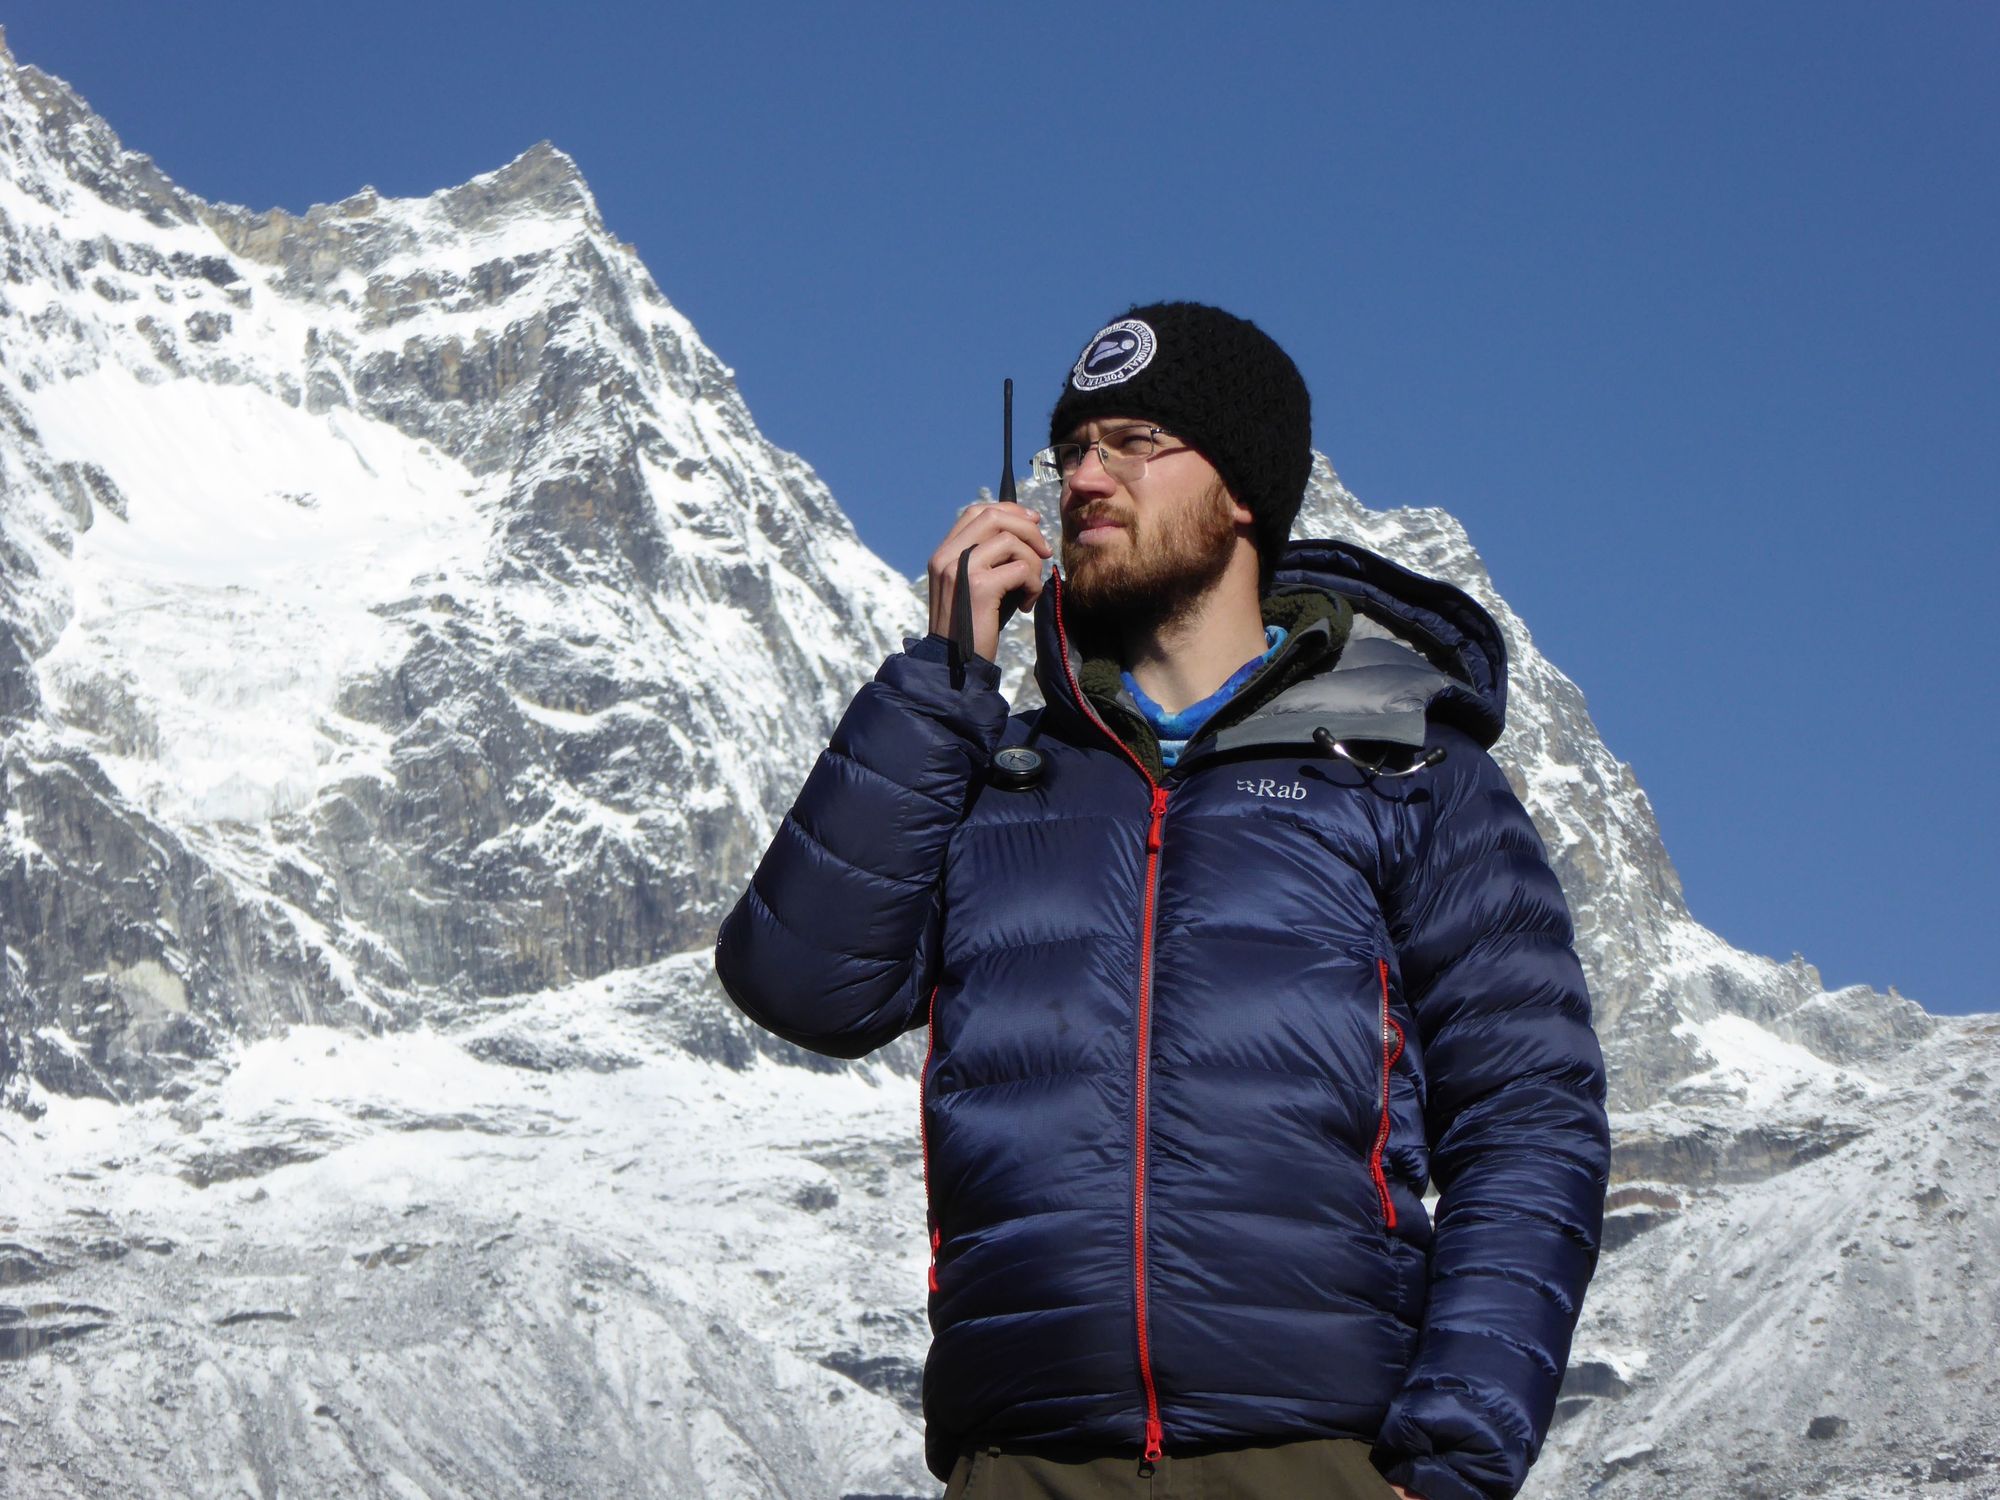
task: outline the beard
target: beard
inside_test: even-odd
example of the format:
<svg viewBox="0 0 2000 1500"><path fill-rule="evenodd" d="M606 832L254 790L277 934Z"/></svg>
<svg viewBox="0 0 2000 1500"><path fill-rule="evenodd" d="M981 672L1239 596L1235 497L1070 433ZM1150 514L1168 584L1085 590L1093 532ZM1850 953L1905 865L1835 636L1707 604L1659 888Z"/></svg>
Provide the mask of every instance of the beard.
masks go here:
<svg viewBox="0 0 2000 1500"><path fill-rule="evenodd" d="M1075 611L1078 633L1102 639L1156 631L1188 616L1228 570L1237 533L1227 486L1218 479L1207 492L1167 516L1137 514L1121 522L1127 541L1084 545L1071 536L1072 527L1106 512L1100 506L1086 506L1066 521L1062 557L1065 606Z"/></svg>

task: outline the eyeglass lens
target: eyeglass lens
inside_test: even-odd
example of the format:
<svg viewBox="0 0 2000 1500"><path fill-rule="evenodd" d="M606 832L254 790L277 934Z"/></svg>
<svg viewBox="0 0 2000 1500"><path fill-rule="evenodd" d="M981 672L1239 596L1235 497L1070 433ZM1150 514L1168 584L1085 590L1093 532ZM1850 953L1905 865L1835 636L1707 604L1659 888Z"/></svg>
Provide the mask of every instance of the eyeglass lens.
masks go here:
<svg viewBox="0 0 2000 1500"><path fill-rule="evenodd" d="M1095 444L1061 443L1035 454L1034 464L1039 469L1065 479L1072 477L1081 465L1085 453L1091 445L1097 448L1100 460L1107 472L1120 479L1131 479L1139 476L1159 447L1159 429L1135 425L1101 435Z"/></svg>

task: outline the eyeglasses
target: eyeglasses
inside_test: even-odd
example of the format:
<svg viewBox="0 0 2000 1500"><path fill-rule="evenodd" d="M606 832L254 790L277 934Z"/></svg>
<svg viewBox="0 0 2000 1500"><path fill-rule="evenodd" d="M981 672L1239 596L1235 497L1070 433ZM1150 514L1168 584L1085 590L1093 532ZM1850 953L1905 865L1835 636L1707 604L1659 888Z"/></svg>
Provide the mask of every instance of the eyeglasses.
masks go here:
<svg viewBox="0 0 2000 1500"><path fill-rule="evenodd" d="M1175 448L1162 448L1161 439L1167 435L1157 427L1135 425L1106 432L1093 443L1059 443L1035 453L1032 462L1034 471L1043 476L1068 481L1079 469L1088 450L1094 447L1106 472L1116 479L1130 481L1144 475L1149 460L1164 453L1184 451L1187 445Z"/></svg>

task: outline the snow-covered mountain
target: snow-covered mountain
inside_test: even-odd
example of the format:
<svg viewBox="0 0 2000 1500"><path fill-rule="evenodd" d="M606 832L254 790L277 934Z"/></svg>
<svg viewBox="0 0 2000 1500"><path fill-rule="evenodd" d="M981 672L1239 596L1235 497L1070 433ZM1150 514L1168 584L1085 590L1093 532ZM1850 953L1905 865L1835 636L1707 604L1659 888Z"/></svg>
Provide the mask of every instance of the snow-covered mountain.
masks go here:
<svg viewBox="0 0 2000 1500"><path fill-rule="evenodd" d="M392 1022L654 960L704 942L850 684L907 625L907 587L871 554L809 468L761 439L725 369L603 224L572 162L546 145L454 191L396 204L367 192L300 218L200 203L134 156L61 83L9 66L5 104L5 446L7 695L17 865L5 892L34 1018L16 1037L33 1075L112 1098L157 1091L197 1059L300 1020Z"/></svg>
<svg viewBox="0 0 2000 1500"><path fill-rule="evenodd" d="M550 146L421 201L358 195L298 217L199 201L131 151L66 87L0 51L0 1102L0 1495L924 1495L915 1388L926 1335L912 1047L849 1066L806 1057L748 1027L716 993L707 942L850 692L922 617L911 586L870 553L810 468L760 437L725 368L604 225L576 166ZM1598 738L1577 688L1541 657L1448 514L1364 508L1322 463L1300 532L1337 532L1469 588L1502 621L1514 652L1514 714L1499 750L1571 893L1621 1112L1612 1234L1535 1494L1630 1495L2000 1493L2000 1365L1993 1360L1997 1030L1733 950L1690 919L1642 790Z"/></svg>

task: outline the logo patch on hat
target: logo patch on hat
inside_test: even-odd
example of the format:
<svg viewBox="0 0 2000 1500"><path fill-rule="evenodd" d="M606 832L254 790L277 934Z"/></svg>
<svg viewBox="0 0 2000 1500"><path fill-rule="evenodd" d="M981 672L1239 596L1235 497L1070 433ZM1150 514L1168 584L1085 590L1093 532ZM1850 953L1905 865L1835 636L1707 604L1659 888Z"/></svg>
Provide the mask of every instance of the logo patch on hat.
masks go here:
<svg viewBox="0 0 2000 1500"><path fill-rule="evenodd" d="M1107 326L1092 339L1074 366L1070 383L1078 391L1088 391L1129 380L1149 364L1156 350L1157 340L1150 325L1140 319L1125 319Z"/></svg>

